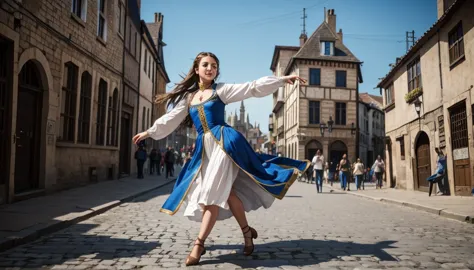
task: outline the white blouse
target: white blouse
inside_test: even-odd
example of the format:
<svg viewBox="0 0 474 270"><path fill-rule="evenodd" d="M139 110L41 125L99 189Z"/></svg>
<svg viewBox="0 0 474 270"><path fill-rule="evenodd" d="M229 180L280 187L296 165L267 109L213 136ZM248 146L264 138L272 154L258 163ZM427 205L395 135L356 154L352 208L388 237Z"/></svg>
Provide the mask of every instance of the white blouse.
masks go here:
<svg viewBox="0 0 474 270"><path fill-rule="evenodd" d="M279 87L283 86L285 82L282 78L273 76L266 76L251 82L240 84L235 84L217 83L216 90L217 94L222 101L227 104L244 100L253 97L264 97L277 91ZM189 113L188 108L189 105L186 99L183 99L170 111L155 121L152 127L150 127L147 131L150 137L156 140L164 138L173 132L186 117Z"/></svg>

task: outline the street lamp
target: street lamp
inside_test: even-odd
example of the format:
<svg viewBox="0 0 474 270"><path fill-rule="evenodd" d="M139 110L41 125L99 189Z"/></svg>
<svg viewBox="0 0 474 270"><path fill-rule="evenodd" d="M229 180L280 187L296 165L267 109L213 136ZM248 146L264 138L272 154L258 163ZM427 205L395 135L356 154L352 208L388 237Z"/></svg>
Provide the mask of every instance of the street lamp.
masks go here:
<svg viewBox="0 0 474 270"><path fill-rule="evenodd" d="M351 133L352 135L356 134L356 130L354 122L352 122L351 125Z"/></svg>
<svg viewBox="0 0 474 270"><path fill-rule="evenodd" d="M324 137L324 131L326 127L326 124L322 122L321 124L320 122L320 132L322 137Z"/></svg>
<svg viewBox="0 0 474 270"><path fill-rule="evenodd" d="M417 98L414 102L416 112L418 116L418 118L420 117L421 103L422 102L418 99Z"/></svg>
<svg viewBox="0 0 474 270"><path fill-rule="evenodd" d="M330 116L329 119L328 123L327 121L328 125L328 132L331 133L332 133L332 128L334 121L332 120L332 116Z"/></svg>

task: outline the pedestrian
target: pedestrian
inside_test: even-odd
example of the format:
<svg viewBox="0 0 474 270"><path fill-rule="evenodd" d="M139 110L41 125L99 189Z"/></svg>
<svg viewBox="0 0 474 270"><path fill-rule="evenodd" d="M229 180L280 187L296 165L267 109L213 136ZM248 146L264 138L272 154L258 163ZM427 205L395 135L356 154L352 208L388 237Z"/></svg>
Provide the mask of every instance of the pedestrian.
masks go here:
<svg viewBox="0 0 474 270"><path fill-rule="evenodd" d="M351 173L350 169L351 167L349 160L347 158L347 154L343 154L343 156L340 162L339 163L339 175L341 187L344 191L347 189L347 191L350 191L350 187L348 185L348 181L350 181L350 177Z"/></svg>
<svg viewBox="0 0 474 270"><path fill-rule="evenodd" d="M329 177L329 165L327 161L324 164L324 174L323 178L325 183L328 184L329 182L328 175Z"/></svg>
<svg viewBox="0 0 474 270"><path fill-rule="evenodd" d="M182 124L187 127L193 121L197 132L196 147L193 157L186 169L179 175L173 190L160 211L174 215L184 201L186 206L184 213L189 219L201 222L201 228L192 250L185 262L186 265L198 265L201 257L206 251L204 244L216 221L229 218L233 215L241 228L244 238L244 255L251 255L254 250L253 239L257 239L257 231L248 224L245 212L263 207L270 207L275 198L282 199L300 172L304 173L311 162L293 160L288 158L276 157L265 161L257 155L243 135L228 125L223 117L226 105L253 97L262 97L274 93L287 82L291 84L306 82L295 75L281 77L267 76L254 81L242 84L234 84L216 83L216 79L219 74L219 61L214 54L205 52L197 55L189 72L173 91L158 97L156 103L166 102L174 106L168 113L156 120L151 128L134 136L132 141L136 143L149 137L158 140L167 136Z"/></svg>
<svg viewBox="0 0 474 270"><path fill-rule="evenodd" d="M144 150L144 145L143 143L139 145L137 150L136 151L134 156L137 161L137 178L139 179L143 179L144 177L143 171L145 162L146 162L147 158L147 153L145 149Z"/></svg>
<svg viewBox="0 0 474 270"><path fill-rule="evenodd" d="M337 177L337 170L338 164L337 159L333 158L329 165L329 169L328 176L330 183L331 187L332 187L334 182Z"/></svg>
<svg viewBox="0 0 474 270"><path fill-rule="evenodd" d="M316 181L317 193L322 193L323 176L324 162L324 157L320 149L318 149L315 155L312 160L313 168L313 176L315 177Z"/></svg>
<svg viewBox="0 0 474 270"><path fill-rule="evenodd" d="M157 151L157 149L153 148L149 155L150 165L150 175L154 175L153 174L156 169L158 175L160 175L160 168L161 156Z"/></svg>
<svg viewBox="0 0 474 270"><path fill-rule="evenodd" d="M427 182L428 180L430 182L430 186L429 193L431 196L431 191L433 183L435 181L438 185L438 194L440 193L444 196L445 192L444 182L448 182L446 181L442 181L446 179L446 157L443 153L442 150L437 147L436 146L435 151L437 154L437 167L434 173L434 174L427 178Z"/></svg>
<svg viewBox="0 0 474 270"><path fill-rule="evenodd" d="M374 170L376 181L376 189L380 188L381 190L382 186L382 182L383 174L385 169L385 165L379 154L377 157L377 158L372 167L373 172Z"/></svg>
<svg viewBox="0 0 474 270"><path fill-rule="evenodd" d="M354 165L353 173L355 177L356 189L356 190L360 190L361 189L361 185L364 180L364 171L365 173L364 165L361 161L360 158L357 158L356 162Z"/></svg>
<svg viewBox="0 0 474 270"><path fill-rule="evenodd" d="M172 149L173 148L169 146L165 154L165 158L164 156L165 161L165 165L166 179L170 178L168 177L173 177L174 158L174 154Z"/></svg>

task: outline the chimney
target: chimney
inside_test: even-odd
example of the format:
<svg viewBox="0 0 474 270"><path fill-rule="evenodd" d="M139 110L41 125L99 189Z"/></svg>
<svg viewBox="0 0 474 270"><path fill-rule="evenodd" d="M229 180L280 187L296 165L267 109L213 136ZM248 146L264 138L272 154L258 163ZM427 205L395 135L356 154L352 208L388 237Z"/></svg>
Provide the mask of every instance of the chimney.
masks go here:
<svg viewBox="0 0 474 270"><path fill-rule="evenodd" d="M334 13L334 9L330 9L328 10L327 11L326 18L326 22L329 26L331 30L335 33L336 33L336 15Z"/></svg>
<svg viewBox="0 0 474 270"><path fill-rule="evenodd" d="M343 34L342 29L339 29L339 32L337 34L338 37L342 44L343 42Z"/></svg>
<svg viewBox="0 0 474 270"><path fill-rule="evenodd" d="M155 17L155 21L154 21L155 23L162 22L163 20L163 15L160 13L154 13Z"/></svg>
<svg viewBox="0 0 474 270"><path fill-rule="evenodd" d="M302 47L304 45L308 38L306 34L302 33L299 38L300 42L300 47Z"/></svg>

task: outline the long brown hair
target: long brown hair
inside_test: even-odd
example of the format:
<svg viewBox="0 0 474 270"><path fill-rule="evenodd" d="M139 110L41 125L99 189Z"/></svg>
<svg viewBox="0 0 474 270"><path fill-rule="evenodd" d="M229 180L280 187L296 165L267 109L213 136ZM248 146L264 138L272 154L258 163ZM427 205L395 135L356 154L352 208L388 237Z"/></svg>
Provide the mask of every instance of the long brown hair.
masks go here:
<svg viewBox="0 0 474 270"><path fill-rule="evenodd" d="M194 71L198 67L202 59L207 56L212 57L216 61L217 65L217 72L216 76L212 82L213 85L219 74L219 60L213 53L209 52L200 52L196 57L193 62L193 64L188 73L185 77L181 76L183 79L181 82L177 83L175 89L168 93L160 95L156 97L155 102L157 104L165 103L166 107L170 105L175 105L181 101L181 100L186 99L191 95L192 96L199 89L198 85L199 81L199 75ZM182 121L181 125L188 126L192 126L192 121L189 115Z"/></svg>

